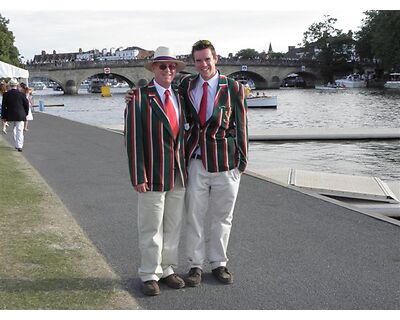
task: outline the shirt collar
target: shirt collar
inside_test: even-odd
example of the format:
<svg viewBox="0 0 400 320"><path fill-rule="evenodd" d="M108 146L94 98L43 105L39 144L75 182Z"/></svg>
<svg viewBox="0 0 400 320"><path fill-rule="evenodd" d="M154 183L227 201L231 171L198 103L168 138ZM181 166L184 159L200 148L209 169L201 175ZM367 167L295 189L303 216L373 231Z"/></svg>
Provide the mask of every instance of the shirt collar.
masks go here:
<svg viewBox="0 0 400 320"><path fill-rule="evenodd" d="M210 88L214 89L218 86L219 80L219 72L217 72L211 79L207 80L209 87L212 87ZM200 76L199 75L200 80L199 85L202 86L204 82L207 82Z"/></svg>
<svg viewBox="0 0 400 320"><path fill-rule="evenodd" d="M169 90L171 95L173 93L172 90L172 88L170 84L169 88L165 88L161 86L161 85L157 83L155 79L154 80L154 84L156 88L157 91L162 98L164 95L166 90Z"/></svg>

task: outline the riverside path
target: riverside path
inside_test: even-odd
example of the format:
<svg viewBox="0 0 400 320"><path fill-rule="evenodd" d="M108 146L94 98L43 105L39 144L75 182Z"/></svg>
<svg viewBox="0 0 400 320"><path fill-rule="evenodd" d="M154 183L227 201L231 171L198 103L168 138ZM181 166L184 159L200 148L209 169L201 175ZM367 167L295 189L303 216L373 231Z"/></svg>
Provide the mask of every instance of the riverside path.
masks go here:
<svg viewBox="0 0 400 320"><path fill-rule="evenodd" d="M137 243L136 214L137 197L130 184L123 136L107 130L44 114L36 113L26 137L23 155L37 170L60 198L90 239L125 283L128 291L134 296L143 309L368 309L400 309L400 230L398 226L376 219L298 191L247 175L243 176L236 207L228 255L230 259L228 265L235 277L234 285L221 285L212 278L209 266L205 267L205 279L200 287L174 290L161 285L161 294L156 297L144 297L139 290L140 282L136 275L139 259ZM184 275L187 271L184 250L184 236L183 232L179 267L176 272ZM11 142L11 133L5 137Z"/></svg>

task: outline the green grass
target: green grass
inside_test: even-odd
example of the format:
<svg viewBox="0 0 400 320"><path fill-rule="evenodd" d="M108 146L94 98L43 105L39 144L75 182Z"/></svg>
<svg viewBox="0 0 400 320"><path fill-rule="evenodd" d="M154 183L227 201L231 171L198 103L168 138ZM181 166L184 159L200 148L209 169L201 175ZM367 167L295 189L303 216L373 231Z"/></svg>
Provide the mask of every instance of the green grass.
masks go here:
<svg viewBox="0 0 400 320"><path fill-rule="evenodd" d="M26 310L45 309L65 310L70 309L88 310L109 309L138 309L137 304L125 289L119 278L115 275L63 205L59 199L23 157L5 144L1 137L0 140L0 309Z"/></svg>

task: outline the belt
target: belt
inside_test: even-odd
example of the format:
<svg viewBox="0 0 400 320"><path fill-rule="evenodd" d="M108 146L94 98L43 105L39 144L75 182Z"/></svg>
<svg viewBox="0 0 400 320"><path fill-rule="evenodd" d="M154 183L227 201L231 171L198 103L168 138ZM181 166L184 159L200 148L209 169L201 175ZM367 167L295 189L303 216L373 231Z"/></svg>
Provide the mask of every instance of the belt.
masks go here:
<svg viewBox="0 0 400 320"><path fill-rule="evenodd" d="M198 154L192 154L191 158L196 159L197 159L201 160L202 158L202 156Z"/></svg>

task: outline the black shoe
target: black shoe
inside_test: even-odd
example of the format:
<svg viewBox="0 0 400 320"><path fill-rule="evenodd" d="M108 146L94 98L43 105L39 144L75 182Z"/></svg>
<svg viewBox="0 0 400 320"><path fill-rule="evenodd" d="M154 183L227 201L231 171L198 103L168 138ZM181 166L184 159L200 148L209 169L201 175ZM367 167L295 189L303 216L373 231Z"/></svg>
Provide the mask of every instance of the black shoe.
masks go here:
<svg viewBox="0 0 400 320"><path fill-rule="evenodd" d="M229 272L227 268L223 266L222 266L212 270L213 275L215 276L217 280L224 284L232 284L233 282L233 275Z"/></svg>
<svg viewBox="0 0 400 320"><path fill-rule="evenodd" d="M202 269L195 267L196 268L191 268L186 279L185 280L187 285L192 287L196 287L200 285L202 278Z"/></svg>
<svg viewBox="0 0 400 320"><path fill-rule="evenodd" d="M142 288L141 288L144 295L151 296L155 296L161 293L160 292L159 286L157 281L153 280L149 280L142 283Z"/></svg>
<svg viewBox="0 0 400 320"><path fill-rule="evenodd" d="M22 152L22 148L17 148L18 153L19 152Z"/></svg>
<svg viewBox="0 0 400 320"><path fill-rule="evenodd" d="M180 277L174 273L164 278L162 278L161 277L160 282L166 283L168 287L175 289L179 289L185 287L185 281Z"/></svg>

